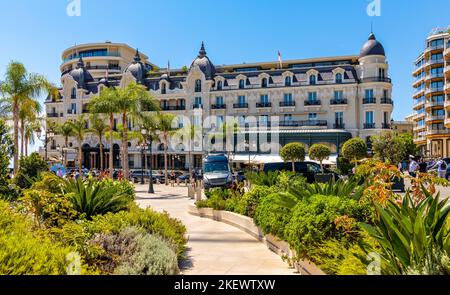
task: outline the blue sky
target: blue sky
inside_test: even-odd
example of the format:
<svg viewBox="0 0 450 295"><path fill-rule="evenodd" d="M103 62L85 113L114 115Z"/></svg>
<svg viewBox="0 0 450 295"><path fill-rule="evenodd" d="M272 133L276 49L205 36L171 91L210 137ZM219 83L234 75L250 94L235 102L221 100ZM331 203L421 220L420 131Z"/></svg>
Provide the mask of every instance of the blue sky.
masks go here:
<svg viewBox="0 0 450 295"><path fill-rule="evenodd" d="M423 49L425 38L432 28L450 26L450 0L381 0L381 16L371 18L366 12L366 7L372 1L364 0L280 1L258 0L224 0L220 1L180 0L161 1L153 0L81 0L81 17L69 17L66 13L66 5L73 0L0 0L0 80L9 61L16 60L23 62L30 71L43 74L59 85L59 70L61 51L75 44L108 40L127 43L148 54L152 62L163 67L169 58L172 68L189 65L198 52L201 41L205 41L209 56L216 65L233 63L275 60L279 49L285 60L315 57L358 54L361 47L367 39L372 21L376 36L384 45L388 56L394 87L393 99L395 103L394 119L399 120L412 111L412 76L413 61Z"/></svg>

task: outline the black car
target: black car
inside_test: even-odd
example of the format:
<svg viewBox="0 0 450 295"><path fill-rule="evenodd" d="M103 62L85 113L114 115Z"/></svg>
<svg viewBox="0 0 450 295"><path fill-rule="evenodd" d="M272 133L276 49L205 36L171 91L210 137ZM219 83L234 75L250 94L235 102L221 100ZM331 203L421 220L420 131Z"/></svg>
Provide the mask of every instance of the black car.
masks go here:
<svg viewBox="0 0 450 295"><path fill-rule="evenodd" d="M305 177L308 183L312 183L316 182L315 175L322 173L320 165L314 162L295 162L295 171ZM276 163L268 163L264 164L263 171L266 173L274 171L292 171L292 162L278 162ZM336 180L340 178L339 175L325 168L324 169L325 174L332 174Z"/></svg>

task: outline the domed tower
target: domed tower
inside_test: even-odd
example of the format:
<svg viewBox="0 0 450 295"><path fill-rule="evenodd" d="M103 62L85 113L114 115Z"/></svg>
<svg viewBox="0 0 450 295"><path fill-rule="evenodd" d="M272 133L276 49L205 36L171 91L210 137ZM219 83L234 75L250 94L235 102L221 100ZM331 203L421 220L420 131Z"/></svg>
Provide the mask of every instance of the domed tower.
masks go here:
<svg viewBox="0 0 450 295"><path fill-rule="evenodd" d="M359 120L362 128L360 137L365 138L370 146L370 137L375 135L382 131L391 129L391 118L393 109L392 90L392 84L388 74L388 66L384 47L376 38L372 32L360 51L358 59L359 64L356 68L358 78L360 83L358 89L359 93L358 102L361 106L359 116Z"/></svg>
<svg viewBox="0 0 450 295"><path fill-rule="evenodd" d="M143 82L145 78L148 71L147 66L142 63L139 51L137 48L136 53L133 62L125 69L125 73L131 73L134 78L135 78L137 83L143 84Z"/></svg>
<svg viewBox="0 0 450 295"><path fill-rule="evenodd" d="M87 83L93 81L93 79L91 75L86 69L82 58L80 55L76 68L69 72L69 75L73 77L73 78L77 83L79 88L83 89L87 89Z"/></svg>
<svg viewBox="0 0 450 295"><path fill-rule="evenodd" d="M202 41L201 47L199 53L197 57L192 63L190 67L190 71L191 70L196 67L197 67L202 71L205 76L206 80L212 80L216 72L215 66L213 64L207 56L207 55L204 44Z"/></svg>

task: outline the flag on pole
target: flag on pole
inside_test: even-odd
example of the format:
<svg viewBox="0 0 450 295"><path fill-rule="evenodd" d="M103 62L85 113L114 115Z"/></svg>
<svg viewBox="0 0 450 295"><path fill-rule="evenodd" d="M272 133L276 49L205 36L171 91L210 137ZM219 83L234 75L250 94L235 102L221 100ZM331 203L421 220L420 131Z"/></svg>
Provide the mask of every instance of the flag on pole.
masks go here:
<svg viewBox="0 0 450 295"><path fill-rule="evenodd" d="M170 60L168 60L167 67L167 73L169 77L170 75Z"/></svg>
<svg viewBox="0 0 450 295"><path fill-rule="evenodd" d="M280 51L278 49L278 56L279 68L282 69L282 56Z"/></svg>

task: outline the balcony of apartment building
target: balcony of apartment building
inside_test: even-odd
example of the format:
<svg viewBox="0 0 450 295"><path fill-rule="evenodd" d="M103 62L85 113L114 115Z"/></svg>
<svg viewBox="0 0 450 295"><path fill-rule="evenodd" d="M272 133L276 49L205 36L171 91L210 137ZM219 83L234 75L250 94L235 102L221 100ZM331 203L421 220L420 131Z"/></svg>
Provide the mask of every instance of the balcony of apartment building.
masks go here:
<svg viewBox="0 0 450 295"><path fill-rule="evenodd" d="M444 116L445 118L444 114L440 115L433 115L429 114L431 115L426 116L426 119L425 120L427 124L430 124L436 122L444 121Z"/></svg>
<svg viewBox="0 0 450 295"><path fill-rule="evenodd" d="M212 110L222 110L226 109L226 104L212 104L211 107Z"/></svg>
<svg viewBox="0 0 450 295"><path fill-rule="evenodd" d="M256 104L256 108L270 108L272 107L272 103L270 102L257 102Z"/></svg>
<svg viewBox="0 0 450 295"><path fill-rule="evenodd" d="M321 106L321 101L319 100L306 100L304 103L305 108L306 107L311 106Z"/></svg>
<svg viewBox="0 0 450 295"><path fill-rule="evenodd" d="M444 106L444 102L443 100L440 100L436 101L426 101L425 108L426 106L426 109L439 107L443 107Z"/></svg>
<svg viewBox="0 0 450 295"><path fill-rule="evenodd" d="M415 102L413 104L413 109L422 108L425 104L425 99L423 98L419 98L421 99L414 99Z"/></svg>
<svg viewBox="0 0 450 295"><path fill-rule="evenodd" d="M283 101L279 103L279 106L282 107L294 107L296 106L296 102L294 101Z"/></svg>
<svg viewBox="0 0 450 295"><path fill-rule="evenodd" d="M193 109L203 109L203 104L199 103L195 103L192 105Z"/></svg>
<svg viewBox="0 0 450 295"><path fill-rule="evenodd" d="M450 129L444 128L428 128L427 131L427 136L442 135L450 135Z"/></svg>
<svg viewBox="0 0 450 295"><path fill-rule="evenodd" d="M58 113L54 111L47 113L47 117L50 118L57 118L59 117L59 113Z"/></svg>
<svg viewBox="0 0 450 295"><path fill-rule="evenodd" d="M441 86L432 87L431 86L426 88L425 93L427 95L435 93L443 92L445 87Z"/></svg>
<svg viewBox="0 0 450 295"><path fill-rule="evenodd" d="M338 105L346 105L348 104L348 100L345 98L337 98L339 99L334 98L330 100L330 104L331 106Z"/></svg>
<svg viewBox="0 0 450 295"><path fill-rule="evenodd" d="M392 125L389 123L384 122L380 125L383 126L380 128L385 129L387 129L385 130L391 129Z"/></svg>
<svg viewBox="0 0 450 295"><path fill-rule="evenodd" d="M377 100L375 97L366 97L368 98L363 98L363 103L364 105L371 104L376 104Z"/></svg>
<svg viewBox="0 0 450 295"><path fill-rule="evenodd" d="M413 120L416 121L420 120L425 118L426 113L424 112L420 113L415 113L413 117Z"/></svg>
<svg viewBox="0 0 450 295"><path fill-rule="evenodd" d="M249 103L234 103L233 106L234 109L247 109L249 105L247 104Z"/></svg>
<svg viewBox="0 0 450 295"><path fill-rule="evenodd" d="M426 125L416 125L413 127L413 131L420 131L426 129Z"/></svg>
<svg viewBox="0 0 450 295"><path fill-rule="evenodd" d="M426 62L425 66L428 67L436 65L439 65L444 64L444 59L442 58L438 58L440 59L431 59Z"/></svg>
<svg viewBox="0 0 450 295"><path fill-rule="evenodd" d="M438 45L433 45L427 46L424 52L425 54L435 51L442 51L444 48L444 44L436 44Z"/></svg>
<svg viewBox="0 0 450 295"><path fill-rule="evenodd" d="M445 97L446 97L444 104L445 109L446 108L449 108L450 106L450 95L446 95Z"/></svg>
<svg viewBox="0 0 450 295"><path fill-rule="evenodd" d="M91 54L81 54L82 58L85 59L89 58L108 57L121 57L120 53L118 52L109 52L105 50L96 50L91 52L93 53ZM75 54L63 59L63 63L65 63L73 60L77 60L81 57L80 56L79 54Z"/></svg>
<svg viewBox="0 0 450 295"><path fill-rule="evenodd" d="M364 129L374 129L376 128L376 124L374 123L364 123L363 126Z"/></svg>
<svg viewBox="0 0 450 295"><path fill-rule="evenodd" d="M426 75L426 79L427 81L432 80L440 79L444 78L444 74L440 72L431 72Z"/></svg>
<svg viewBox="0 0 450 295"><path fill-rule="evenodd" d="M279 124L280 127L328 127L328 122L325 120L303 120L299 121L291 120L283 120L285 121L280 121Z"/></svg>
<svg viewBox="0 0 450 295"><path fill-rule="evenodd" d="M425 77L425 75L420 75L415 77L414 76L413 87L415 88L419 86L423 81L424 83Z"/></svg>
<svg viewBox="0 0 450 295"><path fill-rule="evenodd" d="M418 98L419 97L425 93L425 87L416 87L418 88L414 89L413 96L414 98Z"/></svg>
<svg viewBox="0 0 450 295"><path fill-rule="evenodd" d="M392 99L390 98L384 97L380 99L380 103L383 104L393 105L394 103Z"/></svg>
<svg viewBox="0 0 450 295"><path fill-rule="evenodd" d="M380 77L372 77L362 78L360 79L362 83L380 82L391 83L392 81L392 79L388 77L382 77L378 76Z"/></svg>

